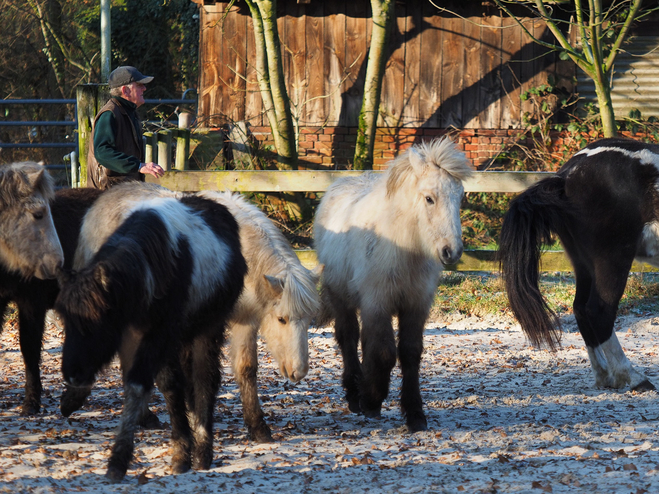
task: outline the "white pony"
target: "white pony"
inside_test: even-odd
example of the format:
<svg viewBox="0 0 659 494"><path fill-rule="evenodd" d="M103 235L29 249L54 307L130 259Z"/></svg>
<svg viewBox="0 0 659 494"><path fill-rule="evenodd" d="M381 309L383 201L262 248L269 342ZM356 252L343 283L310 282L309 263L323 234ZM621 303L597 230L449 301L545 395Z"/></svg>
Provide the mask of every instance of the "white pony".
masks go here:
<svg viewBox="0 0 659 494"><path fill-rule="evenodd" d="M301 380L308 373L308 328L320 305L319 296L316 288L322 267L309 271L301 263L285 237L260 209L236 193L203 191L197 195L217 202L227 208L239 224L241 245L248 267L244 290L228 323L230 338L230 355L235 376L239 385L245 423L251 439L260 442L272 442L270 430L265 422L258 398L256 381L257 367L257 335L260 328L267 346L279 364L281 374L293 382Z"/></svg>
<svg viewBox="0 0 659 494"><path fill-rule="evenodd" d="M314 220L314 240L319 262L324 265L322 292L335 323L335 335L344 359L343 385L350 410L356 413L362 412L368 417L379 417L382 403L388 394L390 374L396 362L397 351L392 322L393 315L398 317L398 356L403 374L401 405L409 429L413 432L428 429L419 389L419 367L423 348L422 334L437 286L442 264L456 264L463 252L459 210L464 191L462 181L473 172L465 155L447 137L414 146L393 161L384 174L365 173L361 176L338 180L329 188L321 201ZM361 319L362 367L357 350L360 333L357 310Z"/></svg>

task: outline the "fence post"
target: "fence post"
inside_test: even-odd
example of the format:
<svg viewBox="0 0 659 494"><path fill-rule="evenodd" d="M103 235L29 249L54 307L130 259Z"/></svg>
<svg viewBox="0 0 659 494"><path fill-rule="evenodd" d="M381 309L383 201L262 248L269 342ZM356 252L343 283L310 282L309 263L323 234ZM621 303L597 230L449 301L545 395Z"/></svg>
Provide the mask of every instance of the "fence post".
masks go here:
<svg viewBox="0 0 659 494"><path fill-rule="evenodd" d="M190 144L190 129L179 128L177 131L176 144L175 169L181 171L183 171L187 169Z"/></svg>
<svg viewBox="0 0 659 494"><path fill-rule="evenodd" d="M76 91L78 134L78 142L80 170L79 182L82 187L86 186L87 176L87 157L92 137L92 125L95 117L98 111L105 103L109 98L109 93L107 88L107 84L83 84L77 86Z"/></svg>
<svg viewBox="0 0 659 494"><path fill-rule="evenodd" d="M71 186L74 188L80 187L80 178L78 174L78 163L77 154L75 150L69 154L70 159L71 171Z"/></svg>
<svg viewBox="0 0 659 494"><path fill-rule="evenodd" d="M171 157L172 137L172 132L169 130L162 130L157 133L158 160L157 163L166 171L170 171L172 161Z"/></svg>
<svg viewBox="0 0 659 494"><path fill-rule="evenodd" d="M157 133L149 132L144 132L143 137L145 141L145 163L153 162L157 162L157 143L158 137Z"/></svg>

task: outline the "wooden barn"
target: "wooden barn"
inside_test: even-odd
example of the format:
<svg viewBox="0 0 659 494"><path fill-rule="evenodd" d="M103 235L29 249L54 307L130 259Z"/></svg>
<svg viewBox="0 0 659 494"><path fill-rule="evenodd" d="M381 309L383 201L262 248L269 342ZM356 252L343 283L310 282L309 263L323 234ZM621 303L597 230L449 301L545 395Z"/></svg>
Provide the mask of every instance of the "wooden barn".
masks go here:
<svg viewBox="0 0 659 494"><path fill-rule="evenodd" d="M442 11L429 1L401 0L396 3L396 17L383 86L374 167L378 168L415 141L455 130L464 149L476 165L485 165L502 150L504 144L519 134L525 113L533 111L531 103L521 97L525 91L549 82L568 91L573 90L577 74L573 63L559 60L558 55L532 42L517 23L499 12L493 1L441 1ZM284 54L284 70L294 115L300 128L300 165L309 168L346 167L352 159L359 111L361 106L372 19L369 1L278 0L278 27ZM217 2L213 0L194 0L200 7L200 68L198 122L204 127L217 128L236 122L245 122L254 136L266 144L271 142L269 126L263 112L254 65L254 45L252 19L245 2ZM543 22L527 18L525 27L537 37L553 43L553 38Z"/></svg>

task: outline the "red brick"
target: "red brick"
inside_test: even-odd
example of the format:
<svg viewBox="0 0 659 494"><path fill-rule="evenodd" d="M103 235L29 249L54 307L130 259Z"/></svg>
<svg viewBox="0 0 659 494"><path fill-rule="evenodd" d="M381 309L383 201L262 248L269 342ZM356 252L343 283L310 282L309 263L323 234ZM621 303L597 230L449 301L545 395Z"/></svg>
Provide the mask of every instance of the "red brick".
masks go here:
<svg viewBox="0 0 659 494"><path fill-rule="evenodd" d="M341 134L341 135L349 133L349 129L345 127L326 127L322 130L324 134Z"/></svg>
<svg viewBox="0 0 659 494"><path fill-rule="evenodd" d="M407 128L400 128L398 131L398 135L405 136L413 136L422 135L424 131L420 128L409 128L405 127Z"/></svg>

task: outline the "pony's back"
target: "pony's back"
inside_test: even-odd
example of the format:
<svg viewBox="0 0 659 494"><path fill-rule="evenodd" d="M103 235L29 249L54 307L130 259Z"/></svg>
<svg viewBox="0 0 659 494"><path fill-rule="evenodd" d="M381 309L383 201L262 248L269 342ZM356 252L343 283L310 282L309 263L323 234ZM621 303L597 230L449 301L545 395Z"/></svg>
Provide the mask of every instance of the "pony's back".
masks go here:
<svg viewBox="0 0 659 494"><path fill-rule="evenodd" d="M237 314L244 309L251 311L256 310L252 303L249 308L242 306L250 300L258 300L257 293L248 294L249 290L257 291L257 286L266 282L264 276L281 278L284 285L283 302L290 306L295 317L312 316L318 311L319 301L316 289L317 277L302 265L290 244L281 232L265 214L256 206L237 193L205 191L197 194L225 206L235 218L240 228L241 247L249 268L246 278L246 294L240 299L236 310Z"/></svg>

